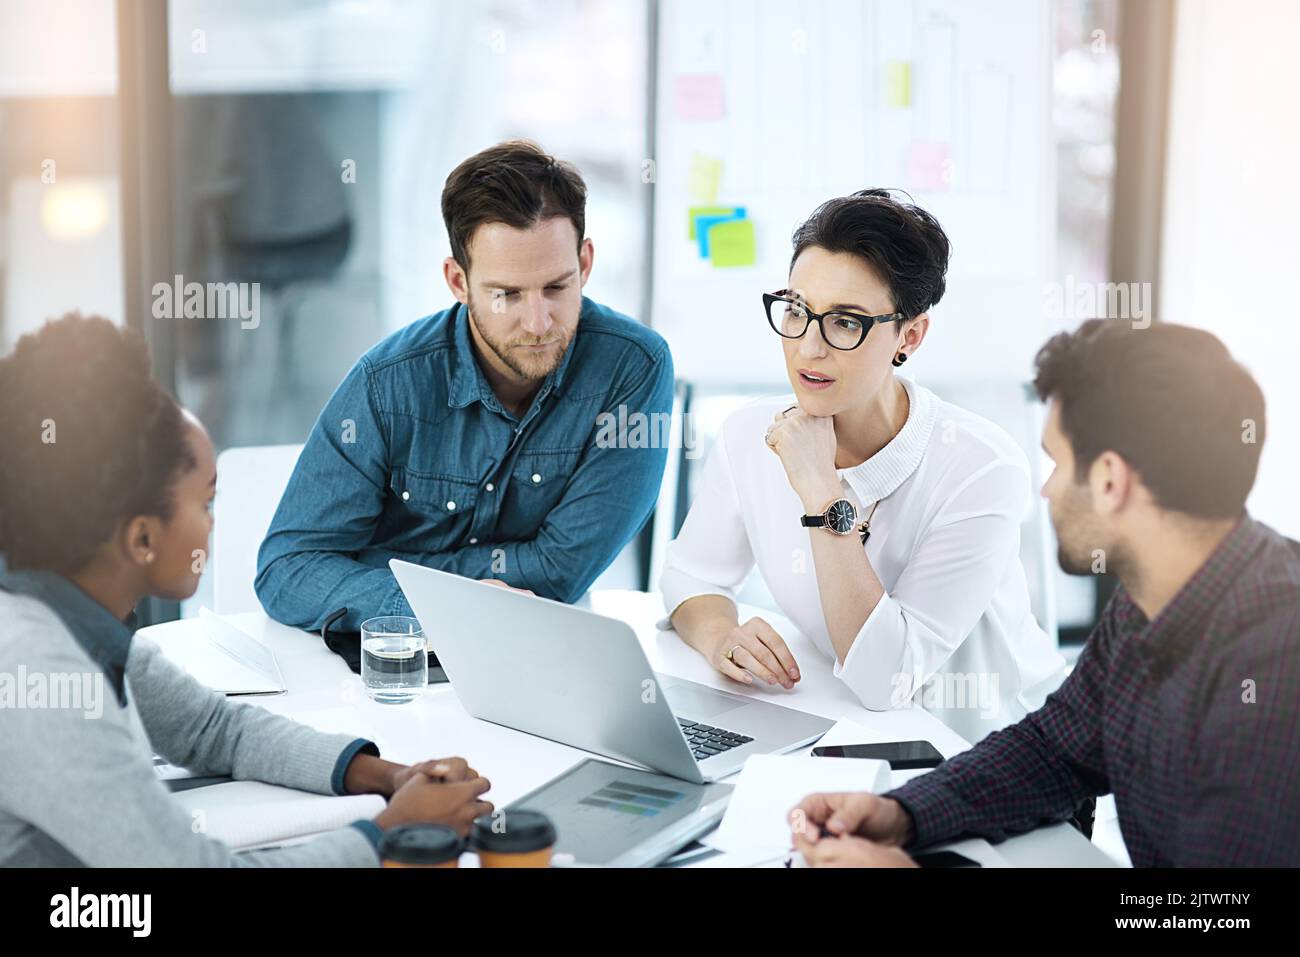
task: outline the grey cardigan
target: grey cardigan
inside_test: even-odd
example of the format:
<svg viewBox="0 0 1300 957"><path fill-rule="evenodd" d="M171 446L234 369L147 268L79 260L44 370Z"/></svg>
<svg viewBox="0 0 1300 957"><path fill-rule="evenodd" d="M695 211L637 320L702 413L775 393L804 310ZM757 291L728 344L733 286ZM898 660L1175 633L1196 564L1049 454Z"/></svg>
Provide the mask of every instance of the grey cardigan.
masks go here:
<svg viewBox="0 0 1300 957"><path fill-rule="evenodd" d="M126 704L120 703L102 672L50 606L32 597L0 591L0 866L371 866L379 863L375 846L379 830L373 823L344 827L295 846L238 853L194 828L190 815L176 802L153 770L153 752L190 771L272 783L323 794L337 793L340 758L357 750L356 738L324 734L250 704L237 703L207 689L163 656L156 645L138 636L132 639L126 666ZM97 707L51 707L53 693L42 703L33 688L55 688L64 674L90 686L98 673L100 693Z"/></svg>

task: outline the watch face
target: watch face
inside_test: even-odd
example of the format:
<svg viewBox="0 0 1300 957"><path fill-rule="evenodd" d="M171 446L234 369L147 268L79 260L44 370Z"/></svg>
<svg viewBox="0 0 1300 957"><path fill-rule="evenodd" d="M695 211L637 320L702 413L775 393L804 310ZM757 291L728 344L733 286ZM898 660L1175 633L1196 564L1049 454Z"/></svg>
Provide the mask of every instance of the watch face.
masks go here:
<svg viewBox="0 0 1300 957"><path fill-rule="evenodd" d="M839 534L847 534L852 531L856 518L856 511L851 502L842 499L831 504L826 513L826 527Z"/></svg>

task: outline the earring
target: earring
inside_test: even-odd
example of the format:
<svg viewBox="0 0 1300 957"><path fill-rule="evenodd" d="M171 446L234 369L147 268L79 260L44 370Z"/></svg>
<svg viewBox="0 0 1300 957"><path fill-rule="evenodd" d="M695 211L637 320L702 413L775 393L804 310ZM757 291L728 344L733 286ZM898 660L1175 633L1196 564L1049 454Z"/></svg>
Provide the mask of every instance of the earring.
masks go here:
<svg viewBox="0 0 1300 957"><path fill-rule="evenodd" d="M152 563L154 560L154 553L150 552L146 554L145 559L146 563Z"/></svg>
<svg viewBox="0 0 1300 957"><path fill-rule="evenodd" d="M906 353L899 352L892 361L892 365L896 367L902 366L908 358Z"/></svg>

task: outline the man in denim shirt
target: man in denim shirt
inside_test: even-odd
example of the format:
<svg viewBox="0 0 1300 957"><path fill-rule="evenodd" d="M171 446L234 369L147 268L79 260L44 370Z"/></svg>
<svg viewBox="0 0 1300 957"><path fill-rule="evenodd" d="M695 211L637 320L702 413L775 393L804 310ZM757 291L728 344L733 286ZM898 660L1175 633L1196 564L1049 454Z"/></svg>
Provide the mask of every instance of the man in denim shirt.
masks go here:
<svg viewBox="0 0 1300 957"><path fill-rule="evenodd" d="M366 617L412 613L387 564L394 557L478 579L493 579L567 603L578 599L645 522L656 500L667 456L657 427L670 413L674 375L667 345L656 332L581 295L593 264L593 243L584 236L586 187L577 171L526 142L507 142L483 151L453 170L442 193L442 209L452 247L443 272L458 304L401 329L365 354L336 390L312 430L259 553L256 591L268 613L288 625L317 629L340 608L348 611L331 627L355 632ZM612 421L629 422L628 436L612 436Z"/></svg>

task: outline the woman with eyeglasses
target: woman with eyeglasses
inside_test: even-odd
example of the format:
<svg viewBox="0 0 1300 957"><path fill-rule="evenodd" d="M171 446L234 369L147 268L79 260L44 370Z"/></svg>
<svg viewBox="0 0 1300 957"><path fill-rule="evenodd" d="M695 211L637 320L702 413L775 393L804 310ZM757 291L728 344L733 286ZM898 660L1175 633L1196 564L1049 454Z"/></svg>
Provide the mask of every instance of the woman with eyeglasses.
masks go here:
<svg viewBox="0 0 1300 957"><path fill-rule="evenodd" d="M763 296L765 331L782 348L793 395L752 402L726 419L704 468L690 512L669 551L660 585L672 628L726 677L748 685L791 691L807 669L828 667L869 710L924 706L971 741L1032 711L1060 677L1063 660L1031 613L1026 577L1019 559L1020 525L1033 491L1024 453L1002 429L895 373L922 346L930 328L929 310L944 293L950 241L930 213L874 188L825 202L793 235L794 249L786 288ZM795 660L782 636L762 617L739 622L735 597L755 564L780 610L823 656L819 661Z"/></svg>

